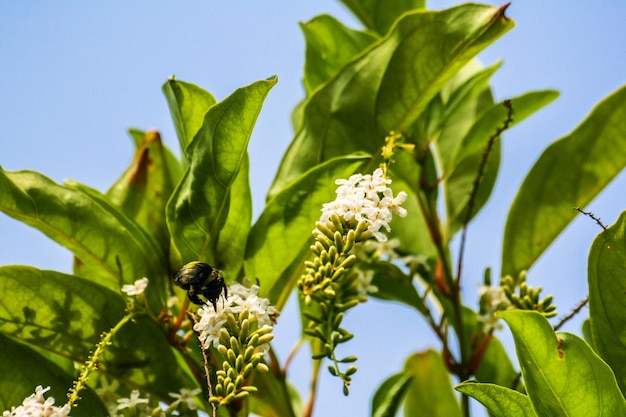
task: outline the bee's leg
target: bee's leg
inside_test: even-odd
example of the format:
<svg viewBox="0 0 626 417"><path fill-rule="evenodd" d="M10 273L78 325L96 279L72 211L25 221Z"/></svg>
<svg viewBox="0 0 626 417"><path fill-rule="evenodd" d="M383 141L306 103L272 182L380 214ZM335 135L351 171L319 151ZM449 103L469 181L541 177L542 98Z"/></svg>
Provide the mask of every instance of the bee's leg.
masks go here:
<svg viewBox="0 0 626 417"><path fill-rule="evenodd" d="M204 303L193 290L189 290L188 293L188 297L190 301L197 305L203 305Z"/></svg>

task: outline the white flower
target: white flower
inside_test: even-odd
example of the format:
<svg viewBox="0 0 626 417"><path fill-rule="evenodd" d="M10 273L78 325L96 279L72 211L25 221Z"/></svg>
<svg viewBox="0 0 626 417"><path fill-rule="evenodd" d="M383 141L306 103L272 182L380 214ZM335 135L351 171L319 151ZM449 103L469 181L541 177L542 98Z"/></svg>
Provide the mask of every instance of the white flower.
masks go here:
<svg viewBox="0 0 626 417"><path fill-rule="evenodd" d="M220 330L224 325L226 323L227 311L230 311L230 306L223 307L219 302L216 309L214 311L213 307L206 304L198 309L196 313L200 316L200 320L192 327L199 335L199 339L204 346L208 349L212 345L216 348L219 344L219 338Z"/></svg>
<svg viewBox="0 0 626 417"><path fill-rule="evenodd" d="M68 417L71 410L71 407L68 403L60 407L54 406L55 401L53 397L45 398L44 394L50 390L50 386L44 389L42 386L36 386L35 393L24 399L22 404L16 408L14 406L9 412L8 410L3 412L3 417L28 417L32 416L41 417Z"/></svg>
<svg viewBox="0 0 626 417"><path fill-rule="evenodd" d="M495 314L497 310L493 308L489 308L487 313L477 316L478 321L483 324L483 333L486 334L491 332L495 330L502 330L503 326L499 319Z"/></svg>
<svg viewBox="0 0 626 417"><path fill-rule="evenodd" d="M200 335L198 336L206 349L212 345L216 348L220 343L220 330L226 324L228 314L239 314L245 310L249 312L251 318L256 319L259 328L275 324L276 319L279 314L276 308L270 305L269 300L258 296L260 287L257 285L253 285L249 288L235 282L228 287L228 298L223 306L218 303L216 310L212 306L206 305L199 308L197 312L201 319L192 328Z"/></svg>
<svg viewBox="0 0 626 417"><path fill-rule="evenodd" d="M382 169L378 168L370 175L356 174L347 179L340 179L335 182L339 186L336 190L336 200L323 205L320 221L329 224L331 216L335 214L349 223L364 221L368 222L368 231L379 241L386 241L387 236L379 230L383 227L388 233L390 229L389 223L392 218L392 212L402 217L406 216L407 211L399 206L406 200L407 196L406 192L401 192L394 198L392 189L388 187L392 180L385 177Z"/></svg>
<svg viewBox="0 0 626 417"><path fill-rule="evenodd" d="M374 276L374 271L372 270L362 271L364 270L356 269L357 277L356 283L358 291L360 295L365 295L378 292L378 287L372 284Z"/></svg>
<svg viewBox="0 0 626 417"><path fill-rule="evenodd" d="M499 306L501 310L503 307L507 307L510 303L504 291L504 288L500 286L491 286L481 285L478 291L479 296L486 298L486 303L487 307L497 309Z"/></svg>
<svg viewBox="0 0 626 417"><path fill-rule="evenodd" d="M117 400L118 404L117 409L120 410L127 408L131 409L135 409L138 405L143 404L148 404L149 400L146 398L139 398L140 392L137 390L132 390L130 398L122 398Z"/></svg>
<svg viewBox="0 0 626 417"><path fill-rule="evenodd" d="M175 408L176 408L178 404L185 404L189 410L197 410L197 405L195 401L194 397L203 391L199 388L191 390L185 388L181 388L179 393L169 393L169 397L170 396L177 399L169 406Z"/></svg>
<svg viewBox="0 0 626 417"><path fill-rule="evenodd" d="M121 290L123 292L130 296L135 296L143 293L146 288L148 284L148 278L145 277L135 281L135 283L131 285L124 285Z"/></svg>

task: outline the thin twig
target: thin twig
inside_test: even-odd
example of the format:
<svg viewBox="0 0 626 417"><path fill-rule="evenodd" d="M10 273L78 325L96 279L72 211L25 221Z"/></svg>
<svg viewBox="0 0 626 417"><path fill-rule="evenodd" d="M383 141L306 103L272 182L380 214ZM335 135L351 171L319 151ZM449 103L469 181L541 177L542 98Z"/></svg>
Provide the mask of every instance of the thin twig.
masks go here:
<svg viewBox="0 0 626 417"><path fill-rule="evenodd" d="M587 211L587 212L583 210L579 207L574 207L574 211L575 210L591 218L592 219L605 230L607 229L607 226L602 223L599 217L596 217L591 211Z"/></svg>
<svg viewBox="0 0 626 417"><path fill-rule="evenodd" d="M200 338L198 337L199 344L203 358L207 384L208 390L208 396L210 399L213 395L212 386L210 379L210 371L208 358L207 358L204 344ZM188 316L195 326L197 323L197 319L194 313L190 311L186 311ZM215 403L209 402L211 405L213 413L212 412L212 417L217 417L217 409Z"/></svg>
<svg viewBox="0 0 626 417"><path fill-rule="evenodd" d="M579 303L568 315L564 317L553 327L554 331L558 331L565 323L571 319L585 307L589 301L588 295L585 299L580 302Z"/></svg>
<svg viewBox="0 0 626 417"><path fill-rule="evenodd" d="M457 275L456 282L458 288L460 285L463 259L467 234L468 225L471 219L479 186L484 176L488 159L496 140L500 137L503 132L508 129L513 121L513 116L514 112L511 100L506 99L502 103L507 109L507 115L504 122L489 138L481 159L476 176L473 182L469 200L467 206L467 210L463 224L457 268Z"/></svg>

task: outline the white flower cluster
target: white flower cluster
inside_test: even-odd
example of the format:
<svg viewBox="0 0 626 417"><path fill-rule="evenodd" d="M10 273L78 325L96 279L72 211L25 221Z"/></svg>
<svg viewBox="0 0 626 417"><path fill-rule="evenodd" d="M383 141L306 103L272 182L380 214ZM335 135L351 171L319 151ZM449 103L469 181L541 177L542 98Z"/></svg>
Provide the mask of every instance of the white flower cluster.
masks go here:
<svg viewBox="0 0 626 417"><path fill-rule="evenodd" d="M250 318L256 319L259 328L274 325L278 312L275 307L271 306L269 300L258 296L259 289L259 285L253 285L249 288L238 283L234 283L228 287L228 298L226 303L217 302L217 309L214 309L212 305L207 304L198 309L197 313L201 318L199 322L194 325L194 330L199 333L199 338L207 349L211 344L216 348L219 344L220 329L226 324L228 313L238 314L246 310L249 312Z"/></svg>
<svg viewBox="0 0 626 417"><path fill-rule="evenodd" d="M382 168L377 168L372 175L364 175L360 174L352 175L348 180L342 179L336 180L338 187L336 191L337 196L334 201L324 204L322 210L321 222L330 223L331 214L335 214L349 222L354 221L358 222L363 220L368 223L368 231L379 241L386 241L388 237L379 230L383 227L387 232L391 231L389 223L392 219L392 212L401 217L405 217L407 213L404 208L398 207L407 199L407 194L402 191L394 198L392 189L387 186L391 183L391 179L385 177Z"/></svg>
<svg viewBox="0 0 626 417"><path fill-rule="evenodd" d="M44 395L51 387L44 388L41 386L36 386L35 393L24 399L22 405L16 408L14 407L9 411L3 411L3 417L28 417L32 416L41 417L68 417L72 407L68 404L58 407L54 405L55 401L53 397L45 398Z"/></svg>

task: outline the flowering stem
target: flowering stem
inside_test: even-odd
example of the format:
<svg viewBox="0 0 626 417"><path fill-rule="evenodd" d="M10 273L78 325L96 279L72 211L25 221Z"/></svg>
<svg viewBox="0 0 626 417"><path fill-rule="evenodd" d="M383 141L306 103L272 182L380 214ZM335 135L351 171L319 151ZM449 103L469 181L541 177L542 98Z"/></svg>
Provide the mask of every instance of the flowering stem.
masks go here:
<svg viewBox="0 0 626 417"><path fill-rule="evenodd" d="M99 358L104 351L106 346L110 345L112 337L129 321L135 317L138 313L131 311L124 316L118 323L107 332L104 332L101 336L101 338L96 347L87 360L84 365L79 376L67 394L68 400L68 405L73 406L80 398L78 394L85 386L91 372L97 368Z"/></svg>
<svg viewBox="0 0 626 417"><path fill-rule="evenodd" d="M208 398L211 398L213 395L213 390L210 378L210 371L209 362L208 358L206 354L206 350L203 342L199 337L198 340L199 344L203 358L206 380L208 391ZM187 315L193 323L194 325L198 323L197 318L191 311L187 311ZM212 409L212 417L216 417L217 413L217 408L214 403L210 402Z"/></svg>
<svg viewBox="0 0 626 417"><path fill-rule="evenodd" d="M309 393L309 397L303 411L303 417L312 417L313 409L316 397L318 380L321 367L321 360L314 360L313 363L312 375Z"/></svg>

